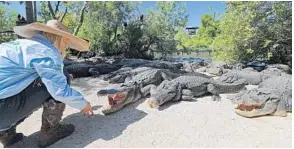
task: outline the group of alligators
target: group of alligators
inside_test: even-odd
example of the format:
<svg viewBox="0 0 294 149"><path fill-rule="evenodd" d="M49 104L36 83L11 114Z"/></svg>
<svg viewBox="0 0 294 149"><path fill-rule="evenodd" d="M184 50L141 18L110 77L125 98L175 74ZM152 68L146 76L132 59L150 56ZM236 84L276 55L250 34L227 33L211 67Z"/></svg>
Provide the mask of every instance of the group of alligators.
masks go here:
<svg viewBox="0 0 294 149"><path fill-rule="evenodd" d="M200 97L211 94L214 101L221 101L220 94L227 93L235 93L231 99L237 114L244 117L253 117L269 115L286 116L288 112L292 112L292 75L288 73L292 69L284 65L279 64L273 65L269 65L262 70L257 70L250 67L245 68L237 65L229 67L226 65L203 65L202 68L197 64L190 64L198 67L196 69L188 71L182 67L187 67L187 64L165 62L163 61L150 61L138 59L125 59L117 62L100 64L91 64L84 62L64 61L65 65L64 69L75 78L80 77L98 77L102 75L103 80L113 83L121 83L119 87L115 88L98 90L97 96L108 96L108 103L104 105L102 111L105 115L116 112L127 105L135 102L144 97L147 97L149 107L153 108L157 108L168 102L185 101L195 101ZM246 85L258 85L258 87L250 90L246 90ZM218 75L218 79L206 74Z"/></svg>

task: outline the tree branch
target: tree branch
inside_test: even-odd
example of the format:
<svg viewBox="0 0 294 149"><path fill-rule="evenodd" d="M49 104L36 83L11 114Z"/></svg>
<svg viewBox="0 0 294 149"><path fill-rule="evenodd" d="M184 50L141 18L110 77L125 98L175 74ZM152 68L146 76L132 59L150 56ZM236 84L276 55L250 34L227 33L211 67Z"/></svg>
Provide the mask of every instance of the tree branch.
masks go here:
<svg viewBox="0 0 294 149"><path fill-rule="evenodd" d="M79 23L75 29L74 28L74 33L72 34L77 35L79 30L83 23L84 19L84 12L86 7L88 3L89 2L85 1L80 13L80 16Z"/></svg>
<svg viewBox="0 0 294 149"><path fill-rule="evenodd" d="M56 19L56 17L51 5L50 1L47 2L49 10L53 19Z"/></svg>
<svg viewBox="0 0 294 149"><path fill-rule="evenodd" d="M10 5L10 2L2 1L0 1L0 3Z"/></svg>
<svg viewBox="0 0 294 149"><path fill-rule="evenodd" d="M59 9L60 1L58 1L55 8L55 15L57 13Z"/></svg>
<svg viewBox="0 0 294 149"><path fill-rule="evenodd" d="M67 13L67 6L64 13L61 17L60 22L63 22L63 20Z"/></svg>

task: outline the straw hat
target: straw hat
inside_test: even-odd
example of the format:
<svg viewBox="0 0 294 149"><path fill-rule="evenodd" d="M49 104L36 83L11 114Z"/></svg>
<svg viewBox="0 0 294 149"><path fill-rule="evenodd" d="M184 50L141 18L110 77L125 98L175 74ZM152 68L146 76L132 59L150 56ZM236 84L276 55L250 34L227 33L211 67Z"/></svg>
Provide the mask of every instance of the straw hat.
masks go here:
<svg viewBox="0 0 294 149"><path fill-rule="evenodd" d="M60 36L68 38L69 40L68 47L80 51L88 51L89 49L89 43L86 41L73 35L62 23L57 20L49 20L46 25L38 22L22 26L18 26L14 27L14 32L18 35L22 37L29 38L33 37L34 35L35 34L41 31L44 32L55 34Z"/></svg>

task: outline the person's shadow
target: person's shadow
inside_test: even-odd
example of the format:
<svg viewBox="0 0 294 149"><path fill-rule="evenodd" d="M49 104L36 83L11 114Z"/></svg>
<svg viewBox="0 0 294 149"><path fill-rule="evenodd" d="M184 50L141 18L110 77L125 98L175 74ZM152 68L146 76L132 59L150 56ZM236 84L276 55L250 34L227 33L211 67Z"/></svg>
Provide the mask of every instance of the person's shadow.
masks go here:
<svg viewBox="0 0 294 149"><path fill-rule="evenodd" d="M57 142L49 147L58 148L82 148L95 141L101 139L106 140L110 140L117 137L121 135L124 130L130 125L139 120L145 117L148 114L135 108L143 101L137 101L136 103L128 105L115 113L106 116L98 114L95 115L90 118L85 117L80 113L76 113L68 116L63 119L62 123L70 123L75 125L75 132L71 135ZM25 138L20 142L12 146L14 148L37 148L38 137L40 132L37 132Z"/></svg>

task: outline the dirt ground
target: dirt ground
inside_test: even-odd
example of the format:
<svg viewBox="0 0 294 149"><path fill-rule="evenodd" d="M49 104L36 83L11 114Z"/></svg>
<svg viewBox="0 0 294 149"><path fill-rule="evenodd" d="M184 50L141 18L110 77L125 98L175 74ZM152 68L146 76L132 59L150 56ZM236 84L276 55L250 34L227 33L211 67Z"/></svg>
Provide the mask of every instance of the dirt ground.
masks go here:
<svg viewBox="0 0 294 149"><path fill-rule="evenodd" d="M250 119L239 116L234 113L232 103L226 98L230 95L222 95L222 101L218 102L212 101L210 97L201 98L196 102L180 102L172 104L168 104L159 110L151 109L147 106L146 100L142 99L136 103L130 105L115 113L105 116L101 112L101 107L106 101L105 97L97 97L95 92L99 89L114 86L100 79L84 78L79 78L72 82L73 87L82 92L91 103L95 111L95 115L90 118L85 117L77 110L70 107L66 108L63 118L63 123L73 123L76 127L76 131L70 136L49 147L58 148L81 148L88 147L92 148L105 147L175 147L252 147L292 147L292 116L291 112L287 117L276 117L270 116ZM37 147L37 143L38 135L41 124L41 120L42 108L35 112L21 124L17 127L17 132L23 132L27 137L23 140L12 147L21 147L32 148Z"/></svg>

